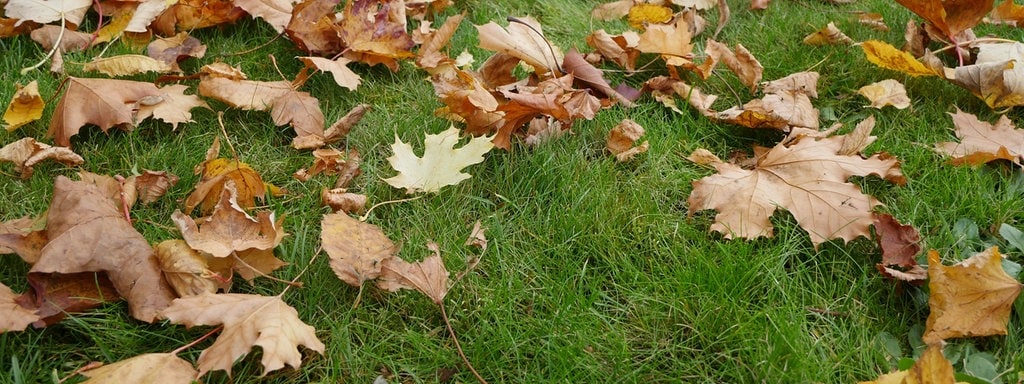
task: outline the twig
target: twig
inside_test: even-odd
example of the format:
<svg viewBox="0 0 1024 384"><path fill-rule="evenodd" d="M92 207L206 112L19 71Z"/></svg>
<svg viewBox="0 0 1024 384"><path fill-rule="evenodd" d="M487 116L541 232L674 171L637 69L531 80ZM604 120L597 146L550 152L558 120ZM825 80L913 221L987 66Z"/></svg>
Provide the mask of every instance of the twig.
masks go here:
<svg viewBox="0 0 1024 384"><path fill-rule="evenodd" d="M382 202L374 205L363 215L359 217L359 221L364 222L368 219L369 214L376 208L383 205L394 203L406 202L411 201L417 200L421 198L426 195L422 195L412 198L401 199Z"/></svg>
<svg viewBox="0 0 1024 384"><path fill-rule="evenodd" d="M463 361L472 373L481 384L487 384L487 382L475 369L465 355L462 348L450 323L443 301L438 304L441 310L442 317L451 336L456 346L458 352Z"/></svg>
<svg viewBox="0 0 1024 384"><path fill-rule="evenodd" d="M219 331L223 330L224 326L221 325L214 328L199 338L170 352L171 355L176 355L182 351L191 347L199 343L208 338Z"/></svg>
<svg viewBox="0 0 1024 384"><path fill-rule="evenodd" d="M282 291L278 296L283 296L292 286L302 287L302 283L298 282L298 279L306 273L317 257L323 250L322 244L313 255L307 264L299 274L294 277L291 281Z"/></svg>
<svg viewBox="0 0 1024 384"><path fill-rule="evenodd" d="M36 69L43 65L48 60L52 57L59 48L66 29L66 20L62 11L60 21L62 21L60 25L61 29L56 39L52 48L44 58L39 62L32 66L21 69L20 74L24 75L31 71Z"/></svg>
<svg viewBox="0 0 1024 384"><path fill-rule="evenodd" d="M534 32L543 39L548 47L550 52L552 56L552 60L554 63L560 75L566 73L562 68L555 53L551 44L543 34L532 26L525 22L517 18L512 16L508 16L507 21L521 24L527 27Z"/></svg>
<svg viewBox="0 0 1024 384"><path fill-rule="evenodd" d="M236 162L238 162L239 158L237 153L230 139L227 134L223 120L223 111L218 111L218 122L220 126L221 131L224 136L227 143L232 153L232 155Z"/></svg>
<svg viewBox="0 0 1024 384"><path fill-rule="evenodd" d="M931 53L936 54L961 46L965 46L976 43L999 42L1010 43L1014 43L1018 41L1013 40L998 38L978 38L973 40L948 45L942 48L936 50Z"/></svg>

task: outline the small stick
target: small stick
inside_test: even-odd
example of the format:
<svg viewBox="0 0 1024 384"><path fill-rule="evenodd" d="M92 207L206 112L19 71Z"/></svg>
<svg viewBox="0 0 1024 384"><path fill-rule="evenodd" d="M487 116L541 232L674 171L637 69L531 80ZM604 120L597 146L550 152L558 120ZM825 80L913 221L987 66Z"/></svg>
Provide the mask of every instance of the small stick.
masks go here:
<svg viewBox="0 0 1024 384"><path fill-rule="evenodd" d="M379 206L394 203L406 202L411 201L417 200L421 198L426 195L422 195L412 198L401 199L382 202L374 205L363 215L359 217L359 221L364 222L368 219L369 214L371 213L373 209L377 208Z"/></svg>
<svg viewBox="0 0 1024 384"><path fill-rule="evenodd" d="M487 382L475 369L465 355L461 346L451 325L443 303L443 302L438 304L441 310L442 316L448 330L457 348L459 355L472 373L481 384L487 384Z"/></svg>
<svg viewBox="0 0 1024 384"><path fill-rule="evenodd" d="M182 351L191 347L199 343L208 338L217 332L222 331L225 326L221 325L214 328L199 338L170 352L172 355L176 355Z"/></svg>

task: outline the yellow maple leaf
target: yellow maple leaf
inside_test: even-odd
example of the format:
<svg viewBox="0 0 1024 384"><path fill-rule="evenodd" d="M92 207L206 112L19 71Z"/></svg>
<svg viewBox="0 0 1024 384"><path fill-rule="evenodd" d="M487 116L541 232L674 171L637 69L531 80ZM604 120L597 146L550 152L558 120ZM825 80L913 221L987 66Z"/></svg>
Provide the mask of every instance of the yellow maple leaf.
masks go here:
<svg viewBox="0 0 1024 384"><path fill-rule="evenodd" d="M461 171L464 167L484 161L483 155L494 147L490 137L479 137L471 139L467 144L457 149L452 148L459 140L459 129L452 127L436 135L426 134L424 156L418 158L409 144L402 142L396 135L396 140L392 147L394 154L386 159L399 174L383 181L397 188L406 188L407 193L424 192L436 192L442 187L456 184L472 176Z"/></svg>
<svg viewBox="0 0 1024 384"><path fill-rule="evenodd" d="M3 116L3 121L7 124L6 129L12 131L17 128L33 121L40 119L42 116L45 104L38 91L38 84L35 80L23 87L19 84L15 85L17 89Z"/></svg>

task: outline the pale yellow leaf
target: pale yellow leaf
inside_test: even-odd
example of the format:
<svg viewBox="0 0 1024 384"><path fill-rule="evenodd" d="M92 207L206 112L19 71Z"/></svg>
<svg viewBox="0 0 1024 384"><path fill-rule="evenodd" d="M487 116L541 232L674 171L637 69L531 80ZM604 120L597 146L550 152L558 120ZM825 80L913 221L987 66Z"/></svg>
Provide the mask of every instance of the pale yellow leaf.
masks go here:
<svg viewBox="0 0 1024 384"><path fill-rule="evenodd" d="M436 135L426 134L424 154L421 158L414 153L411 145L403 142L396 136L396 140L392 147L394 154L386 159L399 174L383 181L397 188L405 188L407 193L424 192L437 192L442 187L456 184L472 176L461 171L464 167L484 161L483 155L494 147L490 137L480 137L471 139L467 144L457 149L452 148L459 140L459 129L452 127Z"/></svg>

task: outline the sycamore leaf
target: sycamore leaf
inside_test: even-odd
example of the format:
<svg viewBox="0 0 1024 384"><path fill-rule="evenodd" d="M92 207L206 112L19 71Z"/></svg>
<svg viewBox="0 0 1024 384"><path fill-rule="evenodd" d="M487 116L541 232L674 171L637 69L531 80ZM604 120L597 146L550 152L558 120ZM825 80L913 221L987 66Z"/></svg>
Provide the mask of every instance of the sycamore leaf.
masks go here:
<svg viewBox="0 0 1024 384"><path fill-rule="evenodd" d="M351 286L360 287L365 281L374 279L380 276L383 261L393 257L397 251L397 247L383 232L379 227L356 220L343 213L325 214L322 220L321 242L324 250L330 258L330 265L336 276Z"/></svg>
<svg viewBox="0 0 1024 384"><path fill-rule="evenodd" d="M32 272L47 272L68 273L106 271L117 290L128 302L133 317L146 322L153 321L157 312L167 306L174 294L161 274L158 263L148 242L125 218L122 208L99 185L86 181L75 181L59 175L54 185L53 199L47 212L46 234L49 241L43 249L38 261L32 268Z"/></svg>
<svg viewBox="0 0 1024 384"><path fill-rule="evenodd" d="M967 65L958 67L953 70L952 82L966 89L983 100L993 109L1024 105L1024 44L1015 42L1011 43L989 44L980 44L977 59L973 65Z"/></svg>
<svg viewBox="0 0 1024 384"><path fill-rule="evenodd" d="M137 356L81 372L85 376L90 378L82 384L127 383L148 383L187 384L192 383L198 373L191 363L171 353L150 353Z"/></svg>
<svg viewBox="0 0 1024 384"><path fill-rule="evenodd" d="M162 316L174 323L190 327L200 325L223 325L224 329L213 344L202 352L198 360L199 377L212 370L225 370L230 374L232 365L240 357L245 355L255 346L262 347L263 376L272 371L283 368L286 364L294 368L300 368L302 356L298 349L300 345L323 355L326 346L317 339L314 328L302 322L298 317L298 312L282 300L280 296L264 296L245 294L207 294L176 299L171 306L162 312Z"/></svg>
<svg viewBox="0 0 1024 384"><path fill-rule="evenodd" d="M278 245L286 234L282 228L283 218L275 220L275 214L271 211L260 211L255 218L246 213L237 203L237 192L233 182L227 182L220 196L220 201L210 216L200 219L198 223L180 211L173 212L172 219L185 240L193 249L208 253L215 257L228 257L234 253L251 249L270 250Z"/></svg>
<svg viewBox="0 0 1024 384"><path fill-rule="evenodd" d="M650 144L646 140L640 146L635 146L637 141L644 135L644 128L631 119L625 119L610 130L606 142L606 148L614 154L617 161L622 162L628 161L638 154L646 152Z"/></svg>
<svg viewBox="0 0 1024 384"><path fill-rule="evenodd" d="M910 107L910 99L907 94L905 87L899 81L892 79L887 79L882 81L867 85L859 89L858 93L866 98L871 102L870 107L881 109L887 105L891 105L898 109L904 109Z"/></svg>
<svg viewBox="0 0 1024 384"><path fill-rule="evenodd" d="M409 263L397 257L385 258L382 263L382 272L377 281L378 287L394 292L400 289L412 289L420 292L427 296L436 304L441 305L450 285L449 274L443 263L437 243L430 242L426 246L434 253L417 263Z"/></svg>
<svg viewBox="0 0 1024 384"><path fill-rule="evenodd" d="M899 50L887 43L876 40L870 40L861 43L861 47L870 62L880 67L901 72L914 76L935 76L939 74L919 61L910 54Z"/></svg>
<svg viewBox="0 0 1024 384"><path fill-rule="evenodd" d="M59 146L70 147L70 137L78 133L82 126L89 124L96 125L105 132L115 126L136 124L135 111L138 105L153 97L160 97L161 91L151 83L124 80L81 78L70 77L67 82L67 90L57 105L46 136L52 137Z"/></svg>
<svg viewBox="0 0 1024 384"><path fill-rule="evenodd" d="M994 0L896 0L902 5L923 18L944 33L947 38L955 36L979 23L984 16L993 8Z"/></svg>
<svg viewBox="0 0 1024 384"><path fill-rule="evenodd" d="M461 171L464 167L484 161L483 155L490 151L494 146L489 137L472 138L467 144L457 149L453 147L459 140L459 129L451 127L436 135L426 134L424 154L421 158L414 153L411 145L403 142L396 136L396 141L392 145L393 155L386 159L399 174L383 180L396 188L405 188L407 193L424 192L437 192L442 187L456 184L472 176Z"/></svg>
<svg viewBox="0 0 1024 384"><path fill-rule="evenodd" d="M15 84L16 90L3 116L3 121L6 125L6 130L10 131L41 118L45 104L39 93L37 81L31 81L24 87L19 84Z"/></svg>
<svg viewBox="0 0 1024 384"><path fill-rule="evenodd" d="M42 161L49 159L60 162L69 166L78 166L84 163L84 159L70 149L65 147L56 147L41 143L30 137L26 137L6 145L0 149L0 162L5 161L14 163L14 170L19 173L22 179L26 179L30 178L34 171L33 166Z"/></svg>
<svg viewBox="0 0 1024 384"><path fill-rule="evenodd" d="M1009 118L1004 115L994 124L981 121L975 116L957 109L956 113L951 113L955 128L956 137L960 138L960 142L945 142L936 144L936 151L953 157L953 164L961 164L978 165L1001 159L1020 165L1024 152L1024 129L1017 129Z"/></svg>
<svg viewBox="0 0 1024 384"><path fill-rule="evenodd" d="M549 42L543 35L541 24L531 17L515 18L523 23L511 22L505 29L493 22L480 26L476 26L479 34L479 47L488 50L508 54L520 59L532 67L537 74L542 74L553 71L557 71L562 60L563 56L560 49Z"/></svg>
<svg viewBox="0 0 1024 384"><path fill-rule="evenodd" d="M230 287L231 267L233 260L221 258L213 258L190 248L184 240L166 240L154 246L155 254L160 263L160 267L165 277L179 297L193 296L205 293L215 293L219 290L227 291Z"/></svg>
<svg viewBox="0 0 1024 384"><path fill-rule="evenodd" d="M938 252L933 250L929 252L929 304L930 312L922 340L927 343L936 343L945 339L963 337L972 337L1007 334L1007 328L1013 303L1024 286L1006 273L1002 266L1003 257L995 246L988 249L952 266L942 265Z"/></svg>
<svg viewBox="0 0 1024 384"><path fill-rule="evenodd" d="M23 307L14 301L16 296L10 288L0 283L0 333L12 331L21 331L34 322L40 320L40 317L30 310Z"/></svg>
<svg viewBox="0 0 1024 384"><path fill-rule="evenodd" d="M15 25L19 25L24 22L30 20L42 24L47 24L51 22L58 21L63 17L69 24L80 25L85 15L92 5L92 0L9 0L4 8L6 17L20 20Z"/></svg>
<svg viewBox="0 0 1024 384"><path fill-rule="evenodd" d="M815 247L831 239L852 240L857 237L869 235L869 228L873 221L871 210L880 204L876 199L861 192L857 186L846 181L853 176L877 175L898 183L903 181L896 159L875 155L866 159L857 155L837 155L845 140L842 135L815 140L805 138L789 145L779 144L759 157L754 169L745 169L731 163L714 163L718 173L695 181L688 202L690 213L713 208L718 212L710 229L724 234L726 238L740 237L749 239L772 236L773 228L769 219L778 207L787 209L796 219L799 225L808 232Z"/></svg>

